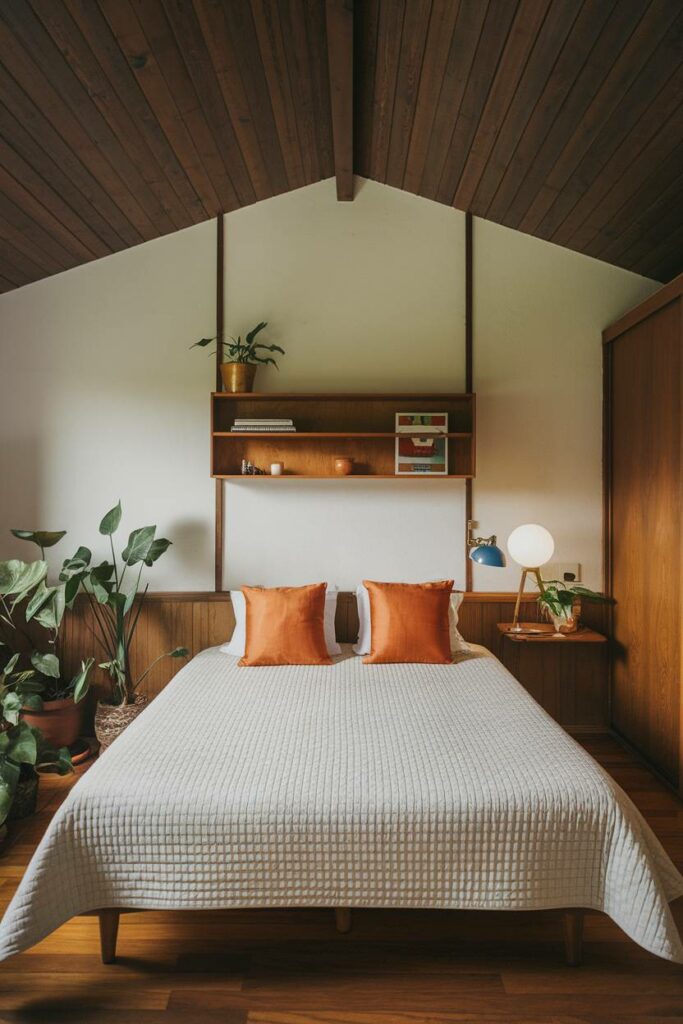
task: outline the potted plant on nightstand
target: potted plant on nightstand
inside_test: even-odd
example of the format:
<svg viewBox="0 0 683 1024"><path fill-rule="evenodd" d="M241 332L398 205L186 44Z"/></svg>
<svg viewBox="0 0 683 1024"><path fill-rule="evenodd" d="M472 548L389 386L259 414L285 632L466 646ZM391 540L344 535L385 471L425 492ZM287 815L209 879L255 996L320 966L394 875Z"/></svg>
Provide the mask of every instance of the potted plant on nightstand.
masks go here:
<svg viewBox="0 0 683 1024"><path fill-rule="evenodd" d="M267 326L267 322L261 322L247 333L243 342L241 336L218 342L223 358L220 367L224 390L233 393L247 393L253 390L255 376L258 364L270 364L278 368L277 363L273 357L259 355L259 351L277 352L285 355L284 349L274 344L269 345L256 341L258 334ZM205 347L218 340L214 338L203 338L190 347Z"/></svg>
<svg viewBox="0 0 683 1024"><path fill-rule="evenodd" d="M139 528L130 533L127 544L117 560L112 539L120 524L122 511L120 502L101 519L99 533L109 538L112 560L93 567L75 567L75 572L82 575L83 587L90 603L96 639L105 656L99 667L106 670L109 676L109 693L98 702L95 718L95 732L102 749L107 747L145 707L148 698L137 690L154 665L164 657L179 658L188 656L187 648L179 647L159 655L138 677L132 673L130 651L148 585L140 591L143 569L152 566L171 544L170 540L156 537L156 525Z"/></svg>
<svg viewBox="0 0 683 1024"><path fill-rule="evenodd" d="M576 632L578 628L581 608L581 599L604 603L609 603L611 599L581 585L557 580L544 581L544 590L538 597L538 604L542 611L552 622L557 633L566 634Z"/></svg>

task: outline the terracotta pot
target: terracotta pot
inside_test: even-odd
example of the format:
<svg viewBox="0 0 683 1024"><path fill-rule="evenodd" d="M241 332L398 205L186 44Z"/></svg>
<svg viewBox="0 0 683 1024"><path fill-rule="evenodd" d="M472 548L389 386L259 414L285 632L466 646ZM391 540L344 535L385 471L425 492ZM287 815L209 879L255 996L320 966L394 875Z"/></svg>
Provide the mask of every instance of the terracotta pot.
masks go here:
<svg viewBox="0 0 683 1024"><path fill-rule="evenodd" d="M220 368L224 391L234 393L247 393L253 391L254 381L257 368L256 364L237 363L229 362L220 365Z"/></svg>
<svg viewBox="0 0 683 1024"><path fill-rule="evenodd" d="M100 744L100 753L108 747L144 709L149 698L141 694L136 694L133 703L122 705L112 705L100 702L97 706L94 725L95 729L95 734Z"/></svg>
<svg viewBox="0 0 683 1024"><path fill-rule="evenodd" d="M75 743L81 732L84 709L84 703L75 704L72 699L66 699L44 702L42 711L23 710L21 716L28 725L38 728L49 745L58 748L63 746L70 747Z"/></svg>
<svg viewBox="0 0 683 1024"><path fill-rule="evenodd" d="M337 475L350 475L353 471L353 458L346 456L340 456L335 458L334 465L334 470Z"/></svg>
<svg viewBox="0 0 683 1024"><path fill-rule="evenodd" d="M36 811L39 779L37 772L31 768L24 773L25 766L22 766L21 774L16 789L8 817L8 820L18 820L32 815Z"/></svg>

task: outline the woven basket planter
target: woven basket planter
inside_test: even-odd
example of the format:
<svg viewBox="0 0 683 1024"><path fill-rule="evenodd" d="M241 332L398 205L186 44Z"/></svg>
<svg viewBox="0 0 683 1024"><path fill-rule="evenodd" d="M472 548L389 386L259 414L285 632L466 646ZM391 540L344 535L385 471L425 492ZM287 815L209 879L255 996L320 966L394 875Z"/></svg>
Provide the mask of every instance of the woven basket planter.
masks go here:
<svg viewBox="0 0 683 1024"><path fill-rule="evenodd" d="M136 694L133 703L116 706L98 702L95 718L95 733L100 745L100 753L108 747L145 708L148 698L141 694Z"/></svg>

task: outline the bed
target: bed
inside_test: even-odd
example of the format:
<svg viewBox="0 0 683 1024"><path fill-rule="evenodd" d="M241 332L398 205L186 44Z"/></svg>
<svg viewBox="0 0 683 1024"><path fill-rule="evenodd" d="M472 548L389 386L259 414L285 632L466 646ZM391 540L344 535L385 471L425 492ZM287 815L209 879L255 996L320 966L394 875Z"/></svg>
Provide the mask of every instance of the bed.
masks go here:
<svg viewBox="0 0 683 1024"><path fill-rule="evenodd" d="M300 906L337 908L340 928L348 927L350 907L528 910L566 907L571 958L577 959L578 914L583 907L606 912L635 942L661 957L683 963L683 948L668 903L683 893L683 880L634 806L612 779L547 715L495 658L480 650L457 658L453 665L365 665L346 648L330 667L239 668L235 659L212 648L195 657L74 787L48 828L0 925L0 959L25 950L75 915L99 911L104 960L113 960L119 909L199 909Z"/></svg>

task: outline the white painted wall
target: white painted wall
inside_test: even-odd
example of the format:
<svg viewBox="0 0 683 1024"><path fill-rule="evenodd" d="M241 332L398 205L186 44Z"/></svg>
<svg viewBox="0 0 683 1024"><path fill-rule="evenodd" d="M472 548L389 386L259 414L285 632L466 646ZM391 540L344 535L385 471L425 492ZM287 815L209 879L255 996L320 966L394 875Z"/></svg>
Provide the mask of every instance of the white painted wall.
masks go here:
<svg viewBox="0 0 683 1024"><path fill-rule="evenodd" d="M213 485L209 473L209 402L214 363L204 353L187 351L191 341L214 330L215 226L207 223L0 296L0 558L29 551L7 536L9 526L67 528L70 536L56 551L58 559L82 542L105 554L96 531L101 513L122 496L126 529L154 521L175 543L149 576L154 589L211 589L213 582ZM279 370L259 370L261 390L460 390L464 383L464 215L372 182L362 182L353 204L338 204L329 180L227 216L227 326L232 334L268 319L270 338L288 350ZM474 508L484 533L496 531L502 540L519 521L539 520L554 533L560 560L582 562L587 583L599 584L601 416L600 329L655 288L654 282L480 220L475 223L475 384L478 395L478 471ZM463 584L464 486L450 481L291 481L274 484L239 482L226 486L227 582L284 583L326 578L347 589L361 577L417 579L452 575ZM475 569L475 588L500 590L516 587L517 571Z"/></svg>
<svg viewBox="0 0 683 1024"><path fill-rule="evenodd" d="M0 557L34 557L38 549L9 537L8 528L68 529L68 536L50 554L55 565L83 543L103 558L109 552L97 529L102 514L121 497L124 511L120 540L132 528L153 523L175 543L149 574L152 589L206 589L213 586L212 481L209 476L209 391L213 384L213 364L202 354L187 349L205 325L211 327L215 298L215 225L207 222L0 296Z"/></svg>
<svg viewBox="0 0 683 1024"><path fill-rule="evenodd" d="M352 204L336 204L331 180L239 211L228 218L226 303L230 333L241 332L262 318L270 322L269 336L288 350L279 370L259 370L259 390L464 390L464 214L373 182L364 182ZM584 582L597 587L601 582L601 329L656 288L655 282L497 225L475 220L475 389L478 393L478 437L474 511L485 535L496 532L502 544L516 524L539 520L556 536L556 560L581 563ZM464 586L464 485L422 481L396 482L237 484L226 484L227 584L305 582L325 576L345 588L363 577L418 580L452 575ZM474 587L480 590L516 590L520 572L513 563L503 570L474 567Z"/></svg>
<svg viewBox="0 0 683 1024"><path fill-rule="evenodd" d="M556 545L553 562L580 563L584 583L597 589L602 586L602 329L659 287L656 282L504 227L476 219L474 227L474 326L475 348L474 375L478 416L477 477L474 487L474 513L485 535L495 532L503 542L517 524L539 522L552 532ZM521 570L511 562L504 570L475 567L474 588L480 590L517 589Z"/></svg>
<svg viewBox="0 0 683 1024"><path fill-rule="evenodd" d="M239 211L227 218L226 249L227 264L226 301L228 334L238 334L262 319L269 322L268 338L286 348L279 369L259 368L258 390L307 391L464 391L464 215L370 181L361 182L353 203L336 203L334 182L330 180ZM233 586L247 580L268 585L303 583L325 578L348 590L364 577L415 580L453 575L463 581L464 484L459 481L290 481L226 484L226 585Z"/></svg>

